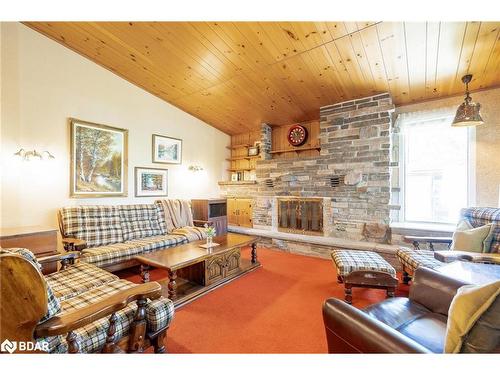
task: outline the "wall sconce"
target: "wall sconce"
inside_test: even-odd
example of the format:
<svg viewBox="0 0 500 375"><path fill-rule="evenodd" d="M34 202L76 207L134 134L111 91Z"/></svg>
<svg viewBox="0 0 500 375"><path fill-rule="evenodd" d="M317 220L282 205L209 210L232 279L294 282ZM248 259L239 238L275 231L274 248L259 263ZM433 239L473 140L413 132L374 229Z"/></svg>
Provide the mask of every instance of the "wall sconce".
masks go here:
<svg viewBox="0 0 500 375"><path fill-rule="evenodd" d="M190 165L188 168L188 170L192 172L197 172L202 171L205 169L201 166L197 165Z"/></svg>
<svg viewBox="0 0 500 375"><path fill-rule="evenodd" d="M28 161L36 159L41 160L46 160L55 159L55 157L48 151L42 151L41 153L35 150L31 150L27 151L22 148L17 152L13 155L20 157L23 161Z"/></svg>

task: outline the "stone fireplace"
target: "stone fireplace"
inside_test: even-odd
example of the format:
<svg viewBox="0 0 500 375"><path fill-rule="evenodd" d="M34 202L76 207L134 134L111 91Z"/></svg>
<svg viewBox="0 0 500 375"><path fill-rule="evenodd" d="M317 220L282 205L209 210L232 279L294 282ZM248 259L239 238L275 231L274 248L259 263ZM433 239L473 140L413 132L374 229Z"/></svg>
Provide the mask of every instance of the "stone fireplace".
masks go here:
<svg viewBox="0 0 500 375"><path fill-rule="evenodd" d="M285 197L287 198L277 198L278 210L278 215L277 219L278 225L278 231L290 233L296 233L308 235L323 235L323 198L317 198Z"/></svg>
<svg viewBox="0 0 500 375"><path fill-rule="evenodd" d="M320 126L320 156L300 156L292 158L273 159L270 148L271 127L263 123L261 129L261 160L257 161L256 168L257 184L248 186L221 186L224 195L231 196L253 197L253 227L258 230L300 236L304 233L312 238L324 237L325 243L328 238L379 244L391 244L390 217L400 209L396 203L398 191L391 183L392 178L397 178L398 156L397 132L392 123L393 104L389 94L380 94L360 99L326 106L319 108ZM304 206L306 199L321 201L321 214L315 210L312 220L313 209Z"/></svg>

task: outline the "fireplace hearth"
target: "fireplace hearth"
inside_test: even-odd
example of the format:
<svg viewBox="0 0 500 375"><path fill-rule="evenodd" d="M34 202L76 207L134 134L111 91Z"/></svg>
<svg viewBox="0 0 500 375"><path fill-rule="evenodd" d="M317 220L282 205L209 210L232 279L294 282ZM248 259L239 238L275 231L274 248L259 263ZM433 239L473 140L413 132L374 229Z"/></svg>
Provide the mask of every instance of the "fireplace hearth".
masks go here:
<svg viewBox="0 0 500 375"><path fill-rule="evenodd" d="M312 198L288 197L286 198L278 198L278 230L282 232L312 235L323 235L323 198Z"/></svg>

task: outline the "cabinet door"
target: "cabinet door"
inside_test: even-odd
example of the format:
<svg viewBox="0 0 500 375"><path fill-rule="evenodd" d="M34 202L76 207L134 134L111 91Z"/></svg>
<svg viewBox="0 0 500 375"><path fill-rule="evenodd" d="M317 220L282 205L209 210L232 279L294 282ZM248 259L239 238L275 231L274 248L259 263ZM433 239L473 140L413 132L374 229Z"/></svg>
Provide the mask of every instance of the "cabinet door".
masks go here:
<svg viewBox="0 0 500 375"><path fill-rule="evenodd" d="M224 267L225 263L224 254L219 256L214 256L210 258L205 261L205 285L210 285L224 278Z"/></svg>
<svg viewBox="0 0 500 375"><path fill-rule="evenodd" d="M238 200L233 198L231 198L227 200L227 216L228 224L231 225L238 225L238 217L237 213L238 207Z"/></svg>
<svg viewBox="0 0 500 375"><path fill-rule="evenodd" d="M237 274L240 270L240 252L239 248L229 252L225 254L225 277L230 276L234 274Z"/></svg>
<svg viewBox="0 0 500 375"><path fill-rule="evenodd" d="M238 206L238 210L239 216L238 214L239 225L241 226L248 227L252 227L252 200L250 199L239 199Z"/></svg>

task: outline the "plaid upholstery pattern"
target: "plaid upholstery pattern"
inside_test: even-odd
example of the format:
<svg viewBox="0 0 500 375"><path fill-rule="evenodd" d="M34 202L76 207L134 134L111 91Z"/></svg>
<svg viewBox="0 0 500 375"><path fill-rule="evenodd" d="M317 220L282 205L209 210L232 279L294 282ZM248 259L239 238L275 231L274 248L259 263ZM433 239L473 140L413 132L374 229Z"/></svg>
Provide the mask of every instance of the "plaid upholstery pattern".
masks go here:
<svg viewBox="0 0 500 375"><path fill-rule="evenodd" d="M120 213L117 206L76 206L74 207L65 207L60 210L63 231L65 236L81 239L86 241L88 247L94 247L122 242L124 241L123 232L120 220Z"/></svg>
<svg viewBox="0 0 500 375"><path fill-rule="evenodd" d="M55 295L61 302L73 297L93 288L112 282L118 279L118 277L97 267L87 263L81 262L70 266L64 270L50 274L45 277L47 282L52 289Z"/></svg>
<svg viewBox="0 0 500 375"><path fill-rule="evenodd" d="M182 235L186 237L189 242L197 240L201 240L206 238L207 237L204 228L197 227L191 226L186 226L181 228L177 228L172 231L172 234Z"/></svg>
<svg viewBox="0 0 500 375"><path fill-rule="evenodd" d="M124 280L119 279L107 284L99 286L79 295L62 302L62 312L70 312L76 310L106 299L110 295L129 288L135 284ZM74 331L82 353L91 353L101 351L105 343L107 330L109 326L109 317L105 317L87 325ZM161 298L154 301L148 301L146 308L146 320L150 331L163 329L168 326L173 318L174 310L172 301L165 298ZM118 312L117 311L116 334L116 341L128 334L132 322L138 305L134 302ZM64 337L59 336L52 338L45 338L49 343L49 351L52 353L62 353L67 352L67 344Z"/></svg>
<svg viewBox="0 0 500 375"><path fill-rule="evenodd" d="M354 271L378 271L387 273L395 277L396 273L395 269L377 253L369 251L343 250L333 250L331 254L332 259L337 270L337 274L341 276L346 276Z"/></svg>
<svg viewBox="0 0 500 375"><path fill-rule="evenodd" d="M467 220L474 228L489 224L495 225L492 231L493 239L488 252L493 253L500 253L500 208L493 208L475 207L470 208L466 208L461 210L461 218Z"/></svg>
<svg viewBox="0 0 500 375"><path fill-rule="evenodd" d="M433 269L443 265L443 263L439 261L434 258L434 252L429 250L416 250L402 247L397 250L396 254L397 258L406 270L412 273L419 267L424 267Z"/></svg>
<svg viewBox="0 0 500 375"><path fill-rule="evenodd" d="M169 325L173 317L174 313L174 305L172 301L164 297L160 297L159 299L148 302L146 312L146 318L149 332L156 332L164 328Z"/></svg>
<svg viewBox="0 0 500 375"><path fill-rule="evenodd" d="M163 233L160 225L158 207L154 204L137 204L135 205L126 205L118 206L123 233L123 237L125 241L146 237L149 237L159 235Z"/></svg>
<svg viewBox="0 0 500 375"><path fill-rule="evenodd" d="M120 261L128 260L133 258L136 255L144 252L143 248L133 243L123 242L92 248L87 248L83 250L80 260L82 262L90 263L99 267Z"/></svg>
<svg viewBox="0 0 500 375"><path fill-rule="evenodd" d="M157 210L158 214L158 220L161 232L161 234L166 234L168 233L167 228L165 214L161 201L155 201L154 204Z"/></svg>
<svg viewBox="0 0 500 375"><path fill-rule="evenodd" d="M61 311L60 301L55 294L51 286L48 282L45 282L47 294L47 302L48 300L47 312L43 318L39 322L43 322L49 319ZM24 248L12 248L6 249L0 248L0 253L7 253L16 254L21 256L27 260L33 265L34 265L40 272L42 268L40 264L33 253L29 250Z"/></svg>
<svg viewBox="0 0 500 375"><path fill-rule="evenodd" d="M127 243L132 244L136 246L141 247L144 253L150 252L162 248L166 248L176 246L188 242L186 237L182 235L171 234L169 235L161 235L144 238L127 241Z"/></svg>
<svg viewBox="0 0 500 375"><path fill-rule="evenodd" d="M122 243L118 243L110 245L93 248L84 249L82 252L82 257L79 259L83 262L90 263L99 267L105 266L120 261L131 260L135 255L146 253L157 249L175 246L187 242L186 237L179 235L158 235L160 236L155 236L132 240Z"/></svg>

